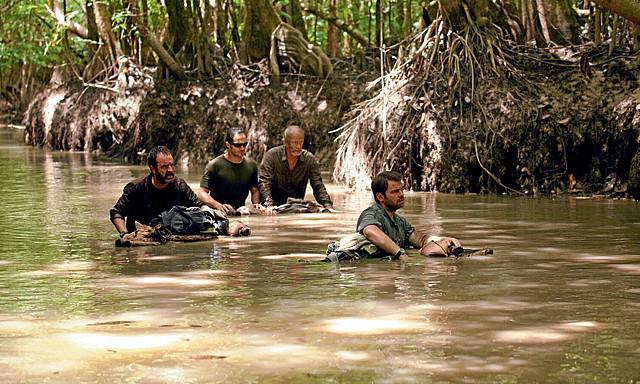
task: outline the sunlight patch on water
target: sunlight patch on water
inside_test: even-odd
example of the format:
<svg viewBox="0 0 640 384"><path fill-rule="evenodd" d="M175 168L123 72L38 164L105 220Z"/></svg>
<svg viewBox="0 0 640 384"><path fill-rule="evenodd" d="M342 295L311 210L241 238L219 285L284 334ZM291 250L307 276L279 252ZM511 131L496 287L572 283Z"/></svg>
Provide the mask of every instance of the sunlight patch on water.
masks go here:
<svg viewBox="0 0 640 384"><path fill-rule="evenodd" d="M635 258L628 255L602 255L582 254L578 254L580 255L575 255L574 259L580 261L592 263L601 263L605 264L615 262L626 261Z"/></svg>
<svg viewBox="0 0 640 384"><path fill-rule="evenodd" d="M337 357L337 358L342 360L357 361L364 361L369 360L373 357L368 353L363 351L338 351L333 354Z"/></svg>
<svg viewBox="0 0 640 384"><path fill-rule="evenodd" d="M295 259L321 260L325 258L325 255L317 253L292 253L290 254L284 254L274 255L260 256L259 259L272 260Z"/></svg>
<svg viewBox="0 0 640 384"><path fill-rule="evenodd" d="M557 264L549 263L538 263L534 265L536 268L547 269L559 269L563 266Z"/></svg>
<svg viewBox="0 0 640 384"><path fill-rule="evenodd" d="M142 335L131 335L96 333L77 333L66 336L68 339L82 348L109 350L119 351L120 350L146 350L160 348L164 348L181 341L184 341L188 337L184 334L164 334Z"/></svg>
<svg viewBox="0 0 640 384"><path fill-rule="evenodd" d="M225 281L204 276L193 276L188 273L181 274L175 273L170 274L159 274L139 276L123 276L100 280L100 285L110 290L129 289L138 289L145 288L142 292L148 295L152 292L156 292L159 294L171 293L177 295L189 290L193 293L193 288L198 288L223 285Z"/></svg>
<svg viewBox="0 0 640 384"><path fill-rule="evenodd" d="M566 249L553 247L540 247L538 248L534 248L540 253L565 253L567 252Z"/></svg>
<svg viewBox="0 0 640 384"><path fill-rule="evenodd" d="M504 300L496 300L492 301L488 300L478 300L462 302L442 303L442 306L449 310L459 311L465 313L478 313L485 312L508 311L518 311L529 308L532 309L537 307L541 307L541 305L525 301L514 299L516 298L510 299L505 298Z"/></svg>
<svg viewBox="0 0 640 384"><path fill-rule="evenodd" d="M640 275L640 264L610 264L609 266L614 269L616 269L624 272L629 273L636 275Z"/></svg>
<svg viewBox="0 0 640 384"><path fill-rule="evenodd" d="M270 370L278 370L300 366L307 366L314 365L334 359L331 354L317 347L309 345L287 342L283 341L277 342L271 337L256 335L249 335L238 347L224 348L215 351L216 355L226 356L225 363L233 363L248 364L255 368L260 368Z"/></svg>
<svg viewBox="0 0 640 384"><path fill-rule="evenodd" d="M545 327L530 327L513 330L499 331L495 332L495 336L497 341L508 343L525 344L538 344L551 343L565 341L577 338L580 333L594 330L602 327L599 323L590 321L582 321L580 322L575 322L552 325Z"/></svg>
<svg viewBox="0 0 640 384"><path fill-rule="evenodd" d="M567 283L568 286L579 287L591 287L595 285L608 285L612 283L612 281L607 279L594 280L584 279L576 279L578 280L571 281Z"/></svg>
<svg viewBox="0 0 640 384"><path fill-rule="evenodd" d="M31 320L27 320L23 321L19 320L0 320L0 335L5 336L3 337L29 334L37 331L38 327L36 323Z"/></svg>
<svg viewBox="0 0 640 384"><path fill-rule="evenodd" d="M185 340L186 336L182 334L148 335L123 335L96 333L78 333L65 336L81 348L85 348L120 351L121 350L143 350L160 348L164 348L181 341Z"/></svg>
<svg viewBox="0 0 640 384"><path fill-rule="evenodd" d="M77 261L65 261L65 262L54 264L49 265L46 269L41 270L29 271L17 275L22 276L45 276L66 275L76 273L82 273L95 270L95 263L91 262Z"/></svg>
<svg viewBox="0 0 640 384"><path fill-rule="evenodd" d="M62 263L54 264L50 265L49 269L53 271L62 271L66 272L83 271L89 271L94 270L96 264L92 262L78 261L66 261Z"/></svg>
<svg viewBox="0 0 640 384"><path fill-rule="evenodd" d="M517 256L528 257L533 256L539 254L536 252L531 251L517 250L519 251L514 251L510 252L515 256Z"/></svg>
<svg viewBox="0 0 640 384"><path fill-rule="evenodd" d="M213 280L199 279L182 277L178 277L155 275L157 276L146 276L138 278L132 278L129 282L135 285L172 286L170 285L181 286L202 286L213 285L222 283L222 282Z"/></svg>
<svg viewBox="0 0 640 384"><path fill-rule="evenodd" d="M397 361L396 364L401 364L416 370L441 373L445 374L470 373L488 372L497 373L509 372L527 364L525 360L509 358L493 357L486 358L474 356L462 355L444 361L432 359L433 360L409 360Z"/></svg>
<svg viewBox="0 0 640 384"><path fill-rule="evenodd" d="M393 333L430 331L434 330L432 326L422 321L410 320L388 317L390 318L374 318L352 317L347 317L322 321L321 329L327 332L339 334L362 335L379 335Z"/></svg>

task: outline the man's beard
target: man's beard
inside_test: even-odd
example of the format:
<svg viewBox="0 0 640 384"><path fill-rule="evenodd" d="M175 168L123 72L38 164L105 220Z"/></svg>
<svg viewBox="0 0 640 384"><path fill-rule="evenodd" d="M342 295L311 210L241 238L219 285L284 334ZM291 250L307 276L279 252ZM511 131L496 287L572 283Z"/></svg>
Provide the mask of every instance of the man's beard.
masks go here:
<svg viewBox="0 0 640 384"><path fill-rule="evenodd" d="M404 207L404 199L402 202L398 202L398 204L394 204L390 202L387 202L386 204L389 210L393 212L394 212Z"/></svg>
<svg viewBox="0 0 640 384"><path fill-rule="evenodd" d="M155 175L157 180L161 183L164 184L168 183L174 179L175 177L175 173L171 172L168 171L164 176L159 173L158 173Z"/></svg>

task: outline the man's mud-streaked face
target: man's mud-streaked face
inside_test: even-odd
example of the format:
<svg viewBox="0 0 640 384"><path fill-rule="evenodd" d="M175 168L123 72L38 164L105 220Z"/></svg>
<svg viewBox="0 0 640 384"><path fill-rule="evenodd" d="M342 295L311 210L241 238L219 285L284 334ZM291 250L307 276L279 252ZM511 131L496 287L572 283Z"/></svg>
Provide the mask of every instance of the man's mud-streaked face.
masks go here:
<svg viewBox="0 0 640 384"><path fill-rule="evenodd" d="M173 158L171 154L163 154L161 153L156 156L156 165L151 167L152 174L154 175L157 181L163 184L168 183L175 178L175 173L174 162Z"/></svg>
<svg viewBox="0 0 640 384"><path fill-rule="evenodd" d="M298 131L294 131L287 136L284 140L284 143L287 153L292 156L297 157L301 156L302 151L305 137L303 132Z"/></svg>
<svg viewBox="0 0 640 384"><path fill-rule="evenodd" d="M384 199L383 204L388 210L393 212L405 206L404 195L404 183L401 181L388 180L388 186L386 191L384 195Z"/></svg>

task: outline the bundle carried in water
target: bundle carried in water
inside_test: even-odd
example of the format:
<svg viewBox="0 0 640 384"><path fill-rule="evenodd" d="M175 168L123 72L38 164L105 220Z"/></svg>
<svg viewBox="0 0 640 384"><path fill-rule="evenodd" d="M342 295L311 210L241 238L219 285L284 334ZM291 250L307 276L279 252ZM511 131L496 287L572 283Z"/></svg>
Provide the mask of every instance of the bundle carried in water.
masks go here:
<svg viewBox="0 0 640 384"><path fill-rule="evenodd" d="M207 207L192 207L174 206L168 211L163 212L151 221L149 226L136 223L136 231L124 235L121 239L117 239L115 243L116 247L126 247L156 245L164 244L170 241L185 242L209 240L214 239L221 235L227 235L244 236L249 235L251 231L249 227L238 221L231 223L223 213Z"/></svg>
<svg viewBox="0 0 640 384"><path fill-rule="evenodd" d="M324 212L326 209L320 204L302 199L288 197L286 203L275 207L273 210L280 214L285 213L313 213Z"/></svg>
<svg viewBox="0 0 640 384"><path fill-rule="evenodd" d="M329 243L326 252L326 257L321 261L328 262L333 262L354 261L362 259L381 259L392 260L396 258L388 254L371 242L363 235L359 233L353 233L342 238L338 241ZM479 248L475 249L458 247L451 245L447 250L443 249L444 252L437 255L439 257L454 257L457 259L464 256L479 255L488 255L494 252L492 248Z"/></svg>

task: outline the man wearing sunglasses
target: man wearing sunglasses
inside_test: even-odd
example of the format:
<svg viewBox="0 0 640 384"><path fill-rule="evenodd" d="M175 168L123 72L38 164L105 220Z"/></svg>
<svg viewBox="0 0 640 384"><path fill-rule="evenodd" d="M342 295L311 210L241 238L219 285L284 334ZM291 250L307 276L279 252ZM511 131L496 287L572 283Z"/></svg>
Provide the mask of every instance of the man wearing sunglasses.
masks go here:
<svg viewBox="0 0 640 384"><path fill-rule="evenodd" d="M234 214L237 209L244 206L249 191L254 208L260 208L257 169L256 162L245 157L248 141L247 135L242 128L234 127L227 130L225 141L226 152L209 162L206 167L200 183L200 187L197 191L197 195L201 202L210 207L221 211L227 214Z"/></svg>
<svg viewBox="0 0 640 384"><path fill-rule="evenodd" d="M289 197L303 199L307 188L307 183L311 184L314 196L318 203L329 211L333 211L333 205L325 187L321 176L318 162L314 155L303 148L305 133L303 129L298 126L293 125L286 128L283 139L283 145L268 150L265 154L259 170L260 194L264 205L269 212L273 212L271 207L285 204Z"/></svg>

